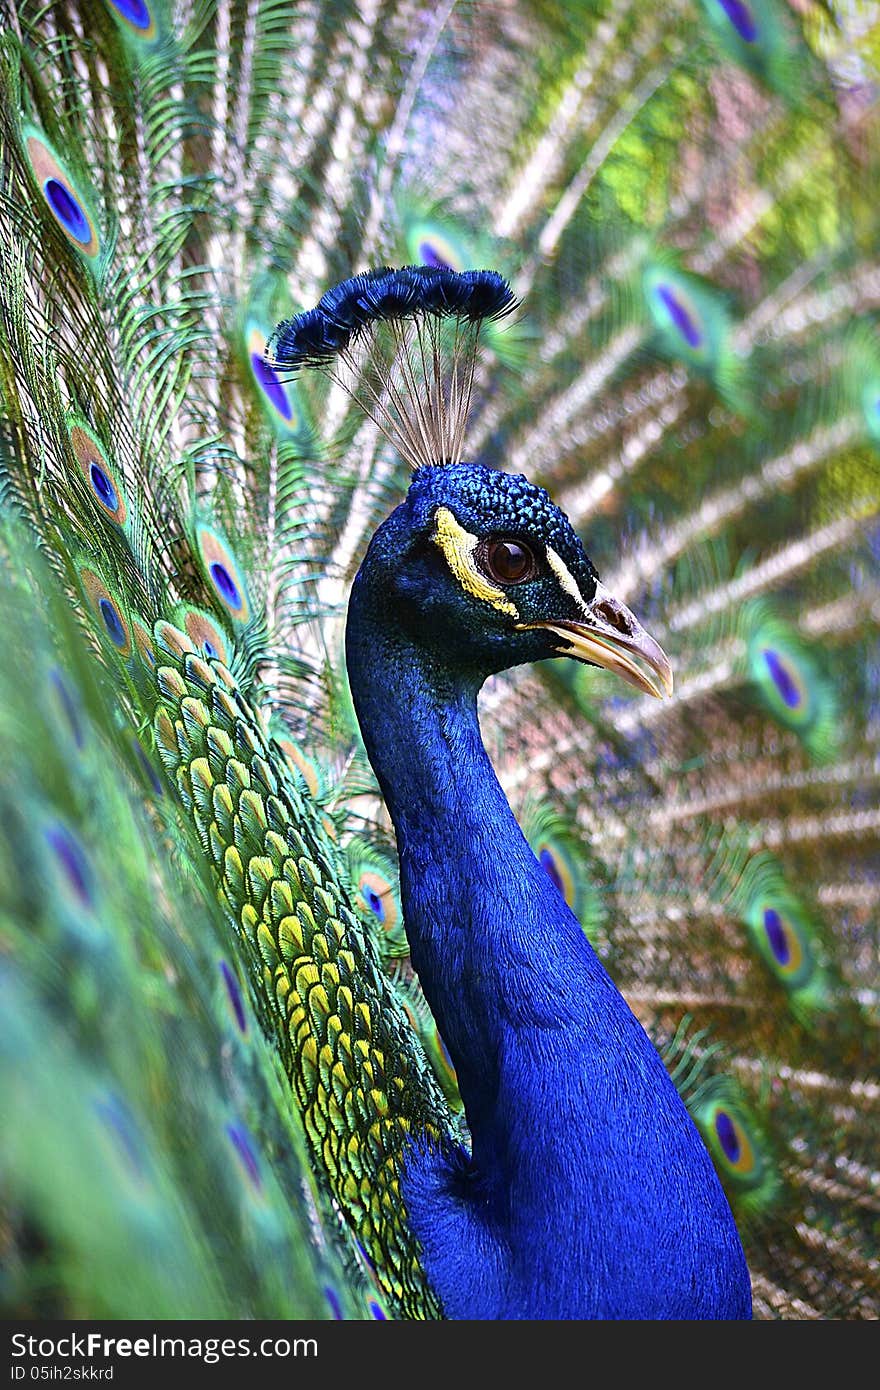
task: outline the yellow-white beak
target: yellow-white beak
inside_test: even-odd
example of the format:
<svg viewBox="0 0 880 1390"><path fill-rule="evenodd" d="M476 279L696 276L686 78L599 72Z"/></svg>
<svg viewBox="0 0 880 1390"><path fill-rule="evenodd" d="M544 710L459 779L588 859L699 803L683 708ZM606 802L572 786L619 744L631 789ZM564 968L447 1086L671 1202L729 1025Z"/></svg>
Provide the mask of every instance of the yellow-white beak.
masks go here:
<svg viewBox="0 0 880 1390"><path fill-rule="evenodd" d="M615 672L636 689L659 698L672 695L673 675L668 657L659 645L644 629L631 611L598 582L595 595L590 603L584 605L584 618L576 620L550 620L520 625L531 628L542 628L554 633L560 640L559 652Z"/></svg>

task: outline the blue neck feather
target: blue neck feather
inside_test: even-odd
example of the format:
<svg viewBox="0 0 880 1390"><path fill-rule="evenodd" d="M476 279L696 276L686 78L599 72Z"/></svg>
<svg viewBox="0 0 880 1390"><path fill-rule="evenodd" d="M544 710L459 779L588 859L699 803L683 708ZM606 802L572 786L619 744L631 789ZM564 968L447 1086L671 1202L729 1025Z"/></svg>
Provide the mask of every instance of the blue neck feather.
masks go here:
<svg viewBox="0 0 880 1390"><path fill-rule="evenodd" d="M656 1051L608 976L558 890L527 846L482 745L477 716L477 692L485 674L444 665L431 650L405 638L369 573L369 556L353 588L347 635L348 676L365 743L395 826L400 860L402 901L412 960L458 1075L472 1139L472 1155L415 1149L402 1187L412 1225L423 1247L425 1268L448 1316L462 1318L738 1318L750 1316L749 1278L736 1228L709 1156Z"/></svg>

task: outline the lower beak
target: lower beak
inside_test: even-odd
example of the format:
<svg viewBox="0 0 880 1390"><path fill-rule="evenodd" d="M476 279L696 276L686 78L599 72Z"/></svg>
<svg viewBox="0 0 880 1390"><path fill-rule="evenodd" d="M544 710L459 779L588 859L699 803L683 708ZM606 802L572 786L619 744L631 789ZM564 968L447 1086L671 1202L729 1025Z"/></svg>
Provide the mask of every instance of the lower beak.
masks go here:
<svg viewBox="0 0 880 1390"><path fill-rule="evenodd" d="M582 620L552 620L522 625L532 628L542 628L554 633L560 640L559 653L613 671L638 690L656 697L671 696L673 689L673 676L670 662L661 647L644 629L629 609L611 595L600 582L591 603L587 606Z"/></svg>

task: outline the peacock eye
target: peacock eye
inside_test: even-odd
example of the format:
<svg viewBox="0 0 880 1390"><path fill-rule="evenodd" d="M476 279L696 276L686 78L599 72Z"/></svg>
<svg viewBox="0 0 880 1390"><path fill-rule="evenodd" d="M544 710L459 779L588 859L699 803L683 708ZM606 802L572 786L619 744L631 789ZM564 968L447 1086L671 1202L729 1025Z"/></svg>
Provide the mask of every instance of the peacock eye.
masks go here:
<svg viewBox="0 0 880 1390"><path fill-rule="evenodd" d="M534 577L537 572L537 562L531 549L522 542L510 538L500 537L483 542L478 548L476 558L487 577L496 583L506 585L522 583Z"/></svg>

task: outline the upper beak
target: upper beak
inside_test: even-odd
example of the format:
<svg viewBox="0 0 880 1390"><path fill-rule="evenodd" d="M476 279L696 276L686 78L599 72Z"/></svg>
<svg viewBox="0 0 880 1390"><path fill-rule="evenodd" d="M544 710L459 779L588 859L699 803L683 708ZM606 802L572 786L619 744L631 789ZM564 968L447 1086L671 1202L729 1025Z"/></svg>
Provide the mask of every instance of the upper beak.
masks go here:
<svg viewBox="0 0 880 1390"><path fill-rule="evenodd" d="M644 629L629 609L607 591L601 583L597 583L596 592L581 620L551 620L528 624L523 626L544 628L556 634L563 642L560 653L614 671L638 690L656 697L671 696L673 689L673 676L670 662L661 647Z"/></svg>

